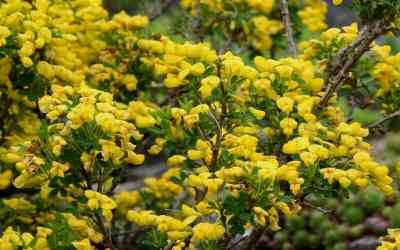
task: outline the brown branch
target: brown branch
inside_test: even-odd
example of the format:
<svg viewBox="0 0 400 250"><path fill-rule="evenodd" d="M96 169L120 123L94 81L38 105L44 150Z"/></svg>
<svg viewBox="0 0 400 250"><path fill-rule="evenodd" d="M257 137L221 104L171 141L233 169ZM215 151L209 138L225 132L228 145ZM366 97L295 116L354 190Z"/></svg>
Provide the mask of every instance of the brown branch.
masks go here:
<svg viewBox="0 0 400 250"><path fill-rule="evenodd" d="M286 0L280 0L281 14L283 21L288 44L288 51L290 56L295 57L297 56L297 52L296 45L294 39L293 31L292 27L288 5L288 1Z"/></svg>
<svg viewBox="0 0 400 250"><path fill-rule="evenodd" d="M368 126L369 129L375 129L379 127L385 123L386 122L390 120L400 116L400 111L397 111L373 123Z"/></svg>
<svg viewBox="0 0 400 250"><path fill-rule="evenodd" d="M325 214L329 214L333 212L332 211L325 209L321 207L315 205L307 201L301 201L303 202L299 203L305 206L318 211Z"/></svg>
<svg viewBox="0 0 400 250"><path fill-rule="evenodd" d="M227 246L227 249L230 250L235 249L236 245L237 246L242 242L248 238L248 236L244 236L242 237L235 242Z"/></svg>
<svg viewBox="0 0 400 250"><path fill-rule="evenodd" d="M96 220L96 224L99 226L101 231L106 239L105 240L107 246L110 250L114 250L118 249L114 247L112 238L111 234L107 229L104 222L102 215L101 215L96 211L94 214Z"/></svg>
<svg viewBox="0 0 400 250"><path fill-rule="evenodd" d="M215 110L214 109L210 109L212 110L207 114L209 114L209 118L215 123L216 131L216 140L215 144L212 145L212 158L210 166L210 169L215 170L217 163L219 152L221 146L222 140L222 124L223 120L221 119L218 121L215 114Z"/></svg>
<svg viewBox="0 0 400 250"><path fill-rule="evenodd" d="M369 50L370 46L375 39L381 35L387 32L388 21L384 20L380 20L367 24L363 27L355 41L354 41L349 45L341 50L336 56L332 63L329 64L326 71L325 84L328 87L319 105L319 109L323 108L327 106L330 99L337 91L352 68L358 61L363 54Z"/></svg>

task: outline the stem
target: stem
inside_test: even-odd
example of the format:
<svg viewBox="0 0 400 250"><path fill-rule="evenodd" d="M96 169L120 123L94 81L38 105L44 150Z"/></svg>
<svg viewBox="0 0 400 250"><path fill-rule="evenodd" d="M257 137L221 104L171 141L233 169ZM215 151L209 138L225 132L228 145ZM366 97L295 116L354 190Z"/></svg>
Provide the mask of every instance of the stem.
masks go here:
<svg viewBox="0 0 400 250"><path fill-rule="evenodd" d="M358 61L365 52L368 51L370 46L375 39L387 31L387 20L379 20L368 24L363 27L355 41L354 41L349 45L341 50L336 56L332 63L328 64L326 75L325 82L328 87L319 105L319 109L323 108L327 106L330 99L337 91L340 86L343 82L352 68Z"/></svg>
<svg viewBox="0 0 400 250"><path fill-rule="evenodd" d="M302 201L301 204L308 207L312 209L314 209L320 212L326 214L328 214L333 213L329 210L327 210L321 207L316 206L311 203L307 201Z"/></svg>
<svg viewBox="0 0 400 250"><path fill-rule="evenodd" d="M115 248L114 248L111 234L107 229L104 222L103 217L96 211L94 215L95 215L96 221L99 226L101 231L106 238L105 240L108 248L110 248L110 250L117 249Z"/></svg>
<svg viewBox="0 0 400 250"><path fill-rule="evenodd" d="M295 57L297 56L297 52L296 45L294 39L292 25L291 23L289 9L287 0L280 0L281 12L281 14L283 21L285 29L285 31L288 43L288 50L290 56Z"/></svg>
<svg viewBox="0 0 400 250"><path fill-rule="evenodd" d="M397 111L381 119L376 122L369 125L368 128L370 129L374 129L382 125L386 122L399 116L400 116L400 111Z"/></svg>
<svg viewBox="0 0 400 250"><path fill-rule="evenodd" d="M217 130L216 139L216 143L212 145L212 150L213 154L211 163L210 168L211 170L215 170L218 158L219 152L220 146L221 148L222 138L222 120L221 118L219 122L215 116L215 115L214 111L210 111L212 112L209 112L209 116L214 122Z"/></svg>
<svg viewBox="0 0 400 250"><path fill-rule="evenodd" d="M251 250L255 249L256 245L258 240L262 234L264 230L264 228L254 228L250 235L247 238L243 247L242 245L240 249Z"/></svg>

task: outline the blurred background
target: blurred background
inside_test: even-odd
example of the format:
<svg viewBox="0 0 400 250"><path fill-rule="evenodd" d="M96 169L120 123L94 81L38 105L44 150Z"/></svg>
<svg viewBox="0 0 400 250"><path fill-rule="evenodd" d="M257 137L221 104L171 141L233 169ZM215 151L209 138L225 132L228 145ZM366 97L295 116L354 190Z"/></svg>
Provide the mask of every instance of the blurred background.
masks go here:
<svg viewBox="0 0 400 250"><path fill-rule="evenodd" d="M173 11L173 7L179 5L179 0L104 0L104 5L108 9L110 13L115 13L124 10L130 14L136 14L152 16L159 14L160 6L169 5L171 10L170 15ZM355 18L352 14L352 11L348 8L350 4L350 0L346 0L344 4L338 7L332 5L331 0L326 0L330 7L330 11L328 15L328 21L330 26L341 26L350 24Z"/></svg>

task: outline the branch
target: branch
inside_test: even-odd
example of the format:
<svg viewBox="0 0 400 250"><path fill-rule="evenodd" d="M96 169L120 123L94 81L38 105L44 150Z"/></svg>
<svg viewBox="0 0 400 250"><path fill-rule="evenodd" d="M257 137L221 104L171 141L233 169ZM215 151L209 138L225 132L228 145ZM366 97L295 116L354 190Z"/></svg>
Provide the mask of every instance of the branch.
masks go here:
<svg viewBox="0 0 400 250"><path fill-rule="evenodd" d="M280 0L281 12L281 14L283 21L285 29L285 31L288 43L288 49L289 53L292 57L296 57L297 56L297 52L296 45L294 39L292 26L290 18L289 7L288 9L288 4L287 0Z"/></svg>
<svg viewBox="0 0 400 250"><path fill-rule="evenodd" d="M381 119L376 122L369 125L368 128L369 129L375 129L379 127L385 123L386 122L390 120L400 116L400 111L397 111Z"/></svg>
<svg viewBox="0 0 400 250"><path fill-rule="evenodd" d="M101 231L105 238L105 240L107 247L111 250L115 250L118 249L114 247L112 239L111 232L108 231L105 225L105 223L103 219L102 215L101 215L96 211L94 214L96 220L96 224L99 226Z"/></svg>
<svg viewBox="0 0 400 250"><path fill-rule="evenodd" d="M215 123L216 131L216 143L212 145L212 160L210 165L210 169L215 170L218 158L220 148L222 141L222 124L223 120L222 118L219 122L217 119L215 115L215 112L212 108L211 110L208 114L210 119Z"/></svg>
<svg viewBox="0 0 400 250"><path fill-rule="evenodd" d="M336 56L332 63L329 64L327 68L325 80L325 85L328 86L324 96L323 96L319 105L319 109L326 107L331 97L335 94L345 78L346 78L349 72L352 68L358 61L365 52L369 50L370 46L375 39L381 35L387 32L387 20L379 20L368 24L363 27L355 41L354 41L349 45L341 50Z"/></svg>
<svg viewBox="0 0 400 250"><path fill-rule="evenodd" d="M309 202L305 201L301 202L301 204L308 207L312 209L314 209L324 214L329 214L333 212L331 211L318 206L316 206L313 204Z"/></svg>
<svg viewBox="0 0 400 250"><path fill-rule="evenodd" d="M235 249L235 247L248 238L248 236L244 236L242 237L235 242L230 245L227 246L227 249L230 250Z"/></svg>

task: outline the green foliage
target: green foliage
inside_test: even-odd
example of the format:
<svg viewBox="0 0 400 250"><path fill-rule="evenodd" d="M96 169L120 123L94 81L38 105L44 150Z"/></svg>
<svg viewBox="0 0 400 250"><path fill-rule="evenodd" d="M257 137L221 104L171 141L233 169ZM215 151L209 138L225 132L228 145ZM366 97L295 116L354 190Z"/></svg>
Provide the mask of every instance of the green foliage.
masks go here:
<svg viewBox="0 0 400 250"><path fill-rule="evenodd" d="M390 20L391 18L400 14L400 2L395 0L353 0L353 4L355 8L364 22L369 22L373 20L384 18Z"/></svg>
<svg viewBox="0 0 400 250"><path fill-rule="evenodd" d="M224 215L229 218L227 223L229 227L228 228L229 232L234 235L235 234L243 234L245 231L244 225L252 218L251 213L248 209L247 201L248 199L248 195L242 191L239 196L240 197L228 196L223 201L222 205L224 208Z"/></svg>
<svg viewBox="0 0 400 250"><path fill-rule="evenodd" d="M160 231L155 229L154 229L147 231L138 242L139 242L139 249L142 250L158 250L163 249L167 246L168 242L168 238L166 233Z"/></svg>
<svg viewBox="0 0 400 250"><path fill-rule="evenodd" d="M51 250L74 250L75 248L72 244L72 242L80 239L80 237L78 233L73 231L64 217L60 214L58 214L55 220L46 224L46 227L52 230L52 234L48 237L47 241Z"/></svg>

